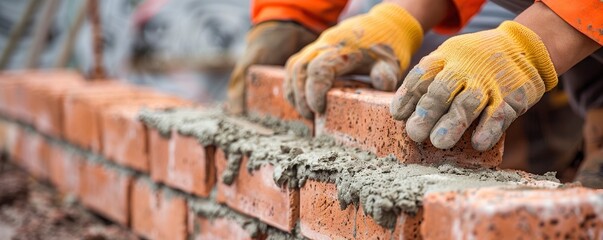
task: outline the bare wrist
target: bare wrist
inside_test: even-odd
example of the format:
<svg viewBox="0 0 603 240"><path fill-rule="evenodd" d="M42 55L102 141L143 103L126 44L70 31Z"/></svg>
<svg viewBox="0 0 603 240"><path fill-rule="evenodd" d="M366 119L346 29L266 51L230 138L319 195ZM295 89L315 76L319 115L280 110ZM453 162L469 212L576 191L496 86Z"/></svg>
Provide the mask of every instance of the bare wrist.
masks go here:
<svg viewBox="0 0 603 240"><path fill-rule="evenodd" d="M540 2L536 2L515 18L515 21L535 32L541 39L548 51L556 71L559 75L565 72L580 61L601 47L599 44L577 30L567 23L544 4Z"/></svg>

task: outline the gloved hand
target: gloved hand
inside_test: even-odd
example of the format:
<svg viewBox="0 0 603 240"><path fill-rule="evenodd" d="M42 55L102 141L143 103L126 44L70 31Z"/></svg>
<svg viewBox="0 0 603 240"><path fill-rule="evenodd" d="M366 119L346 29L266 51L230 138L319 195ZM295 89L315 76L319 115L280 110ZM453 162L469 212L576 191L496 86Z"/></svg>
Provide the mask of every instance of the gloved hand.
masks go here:
<svg viewBox="0 0 603 240"><path fill-rule="evenodd" d="M482 151L490 149L500 138L511 122L524 113L540 99L545 92L557 85L557 75L546 48L538 36L529 29L516 22L506 21L496 29L458 36L449 39L436 50L424 58L409 73L393 99L390 110L396 120L406 120L406 130L410 138L421 143L429 137L435 147L445 149L453 147L473 121L481 115L480 121L472 137L472 144L475 149Z"/></svg>
<svg viewBox="0 0 603 240"><path fill-rule="evenodd" d="M377 89L389 91L394 91L401 79L401 74L408 66L411 55L421 44L423 32L419 23L404 9L394 4L388 3L381 3L373 8L369 13L350 18L323 32L317 40L289 59L286 65L286 76L284 86L286 97L305 118L311 118L314 112L324 112L326 93L331 87L336 77L349 73L370 74L372 84Z"/></svg>
<svg viewBox="0 0 603 240"><path fill-rule="evenodd" d="M272 21L258 24L251 29L247 36L247 44L245 52L243 56L237 63L230 79L227 93L228 97L226 109L232 114L240 114L245 112L245 78L247 71L250 66L255 64L274 65L284 65L289 57L316 39L318 35L293 22L284 22Z"/></svg>

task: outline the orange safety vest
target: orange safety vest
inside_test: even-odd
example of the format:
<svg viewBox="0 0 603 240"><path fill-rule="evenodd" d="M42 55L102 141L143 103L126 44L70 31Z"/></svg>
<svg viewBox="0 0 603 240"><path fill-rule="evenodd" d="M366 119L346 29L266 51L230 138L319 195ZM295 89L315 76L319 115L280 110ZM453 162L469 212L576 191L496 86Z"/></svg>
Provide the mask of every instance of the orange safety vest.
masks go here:
<svg viewBox="0 0 603 240"><path fill-rule="evenodd" d="M257 24L262 22L275 20L286 21L295 21L316 32L319 33L331 26L335 25L340 14L347 4L347 0L252 0L252 23ZM603 46L603 0L582 0L578 1L560 0L536 0L544 3L569 24L584 34ZM454 5L449 11L444 20L434 28L434 31L444 34L457 32L468 23L469 19L478 13L485 0L452 0Z"/></svg>

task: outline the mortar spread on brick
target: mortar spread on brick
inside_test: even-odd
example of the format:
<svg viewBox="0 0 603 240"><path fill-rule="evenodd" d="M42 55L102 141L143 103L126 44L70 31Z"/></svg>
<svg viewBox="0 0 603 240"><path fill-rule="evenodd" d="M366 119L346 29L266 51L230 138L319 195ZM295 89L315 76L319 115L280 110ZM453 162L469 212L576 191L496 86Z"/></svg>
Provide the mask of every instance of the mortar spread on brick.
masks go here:
<svg viewBox="0 0 603 240"><path fill-rule="evenodd" d="M323 136L314 138L301 137L283 129L265 129L266 125L243 124L236 119L224 115L217 110L207 110L173 109L168 111L142 112L140 118L151 127L167 133L175 129L178 133L196 137L202 145L213 145L223 149L228 156L228 169L223 173L222 181L228 184L232 183L239 169L242 156L248 156L247 170L251 172L267 164L274 166L274 181L280 186L286 185L291 188L301 188L308 179L336 184L341 208L345 209L350 205L361 206L367 215L371 216L377 223L385 227L393 228L400 214L415 214L421 206L424 194L432 192L458 190L491 186L540 186L557 187L560 183L550 174L542 176L512 171L481 169L474 170L459 168L450 165L428 166L401 163L393 156L379 157L369 152L340 145L328 137Z"/></svg>
<svg viewBox="0 0 603 240"><path fill-rule="evenodd" d="M190 207L193 212L209 220L209 221L213 221L219 218L226 218L232 220L238 224L249 233L251 237L257 237L265 234L268 228L268 226L257 219L246 217L236 213L232 210L222 205L216 203L210 200L198 199L189 201Z"/></svg>
<svg viewBox="0 0 603 240"><path fill-rule="evenodd" d="M214 220L225 218L235 222L248 233L253 238L259 238L267 235L267 240L290 240L305 239L300 233L299 229L294 229L292 234L285 233L279 230L270 227L265 223L262 222L258 219L242 215L229 208L209 199L196 199L192 200L189 200L189 204L192 211L202 217L210 221L216 221ZM199 229L198 230L203 231L203 229Z"/></svg>

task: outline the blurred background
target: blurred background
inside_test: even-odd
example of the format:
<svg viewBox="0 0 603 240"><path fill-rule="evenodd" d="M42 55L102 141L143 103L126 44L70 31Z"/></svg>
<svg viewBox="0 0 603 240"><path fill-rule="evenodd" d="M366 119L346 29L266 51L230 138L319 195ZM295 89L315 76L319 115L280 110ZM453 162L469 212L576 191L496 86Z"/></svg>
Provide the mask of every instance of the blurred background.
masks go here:
<svg viewBox="0 0 603 240"><path fill-rule="evenodd" d="M225 95L225 90L230 72L236 60L243 52L245 35L250 26L249 19L249 0L146 0L102 0L96 2L100 20L102 51L102 66L107 77L160 89L196 101L209 103L222 100ZM60 61L67 67L80 70L84 74L91 73L94 64L93 43L93 28L88 11L84 5L95 1L81 0L25 0L21 1L7 0L0 0L0 49L4 51L16 27L21 27L22 34L15 42L4 68L19 69L31 67L48 68L57 67ZM46 33L39 34L41 22L49 22ZM43 34L41 46L36 50L34 38ZM22 24L25 13L33 8L30 18ZM37 51L35 61L31 58L33 50ZM65 48L69 48L67 56Z"/></svg>

